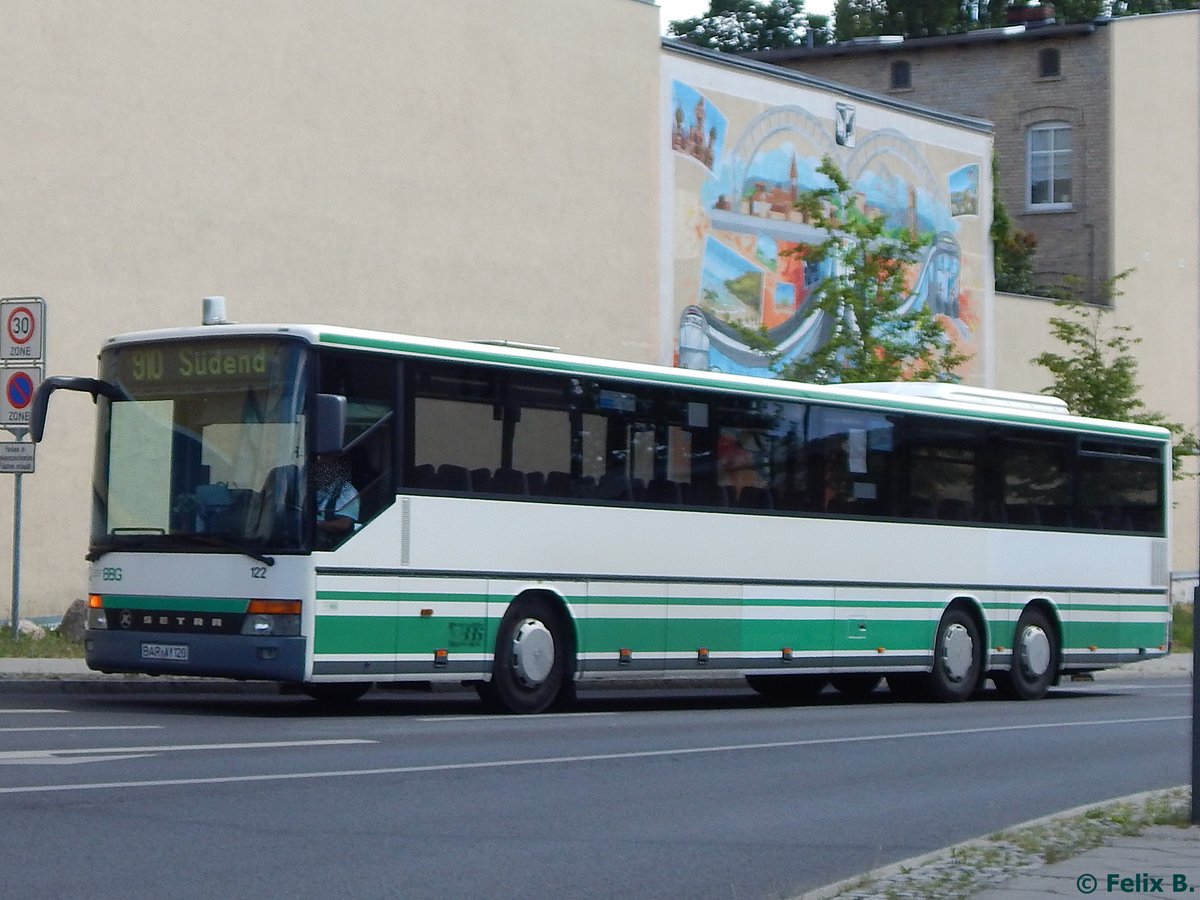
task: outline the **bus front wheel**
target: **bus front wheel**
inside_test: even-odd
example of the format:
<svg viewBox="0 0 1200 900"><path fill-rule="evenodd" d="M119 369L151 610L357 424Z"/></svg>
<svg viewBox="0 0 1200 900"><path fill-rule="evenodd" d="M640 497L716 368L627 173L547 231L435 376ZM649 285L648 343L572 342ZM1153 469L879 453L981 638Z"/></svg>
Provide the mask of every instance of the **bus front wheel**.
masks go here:
<svg viewBox="0 0 1200 900"><path fill-rule="evenodd" d="M956 607L948 610L943 616L938 629L934 646L934 661L929 683L934 699L946 702L966 700L976 690L983 664L983 648L979 628L974 618L964 610Z"/></svg>
<svg viewBox="0 0 1200 900"><path fill-rule="evenodd" d="M998 689L1004 696L1016 699L1029 700L1041 699L1047 692L1056 675L1059 653L1057 633L1044 612L1032 607L1025 610L1019 618L1014 635L1013 658L1010 670L993 676Z"/></svg>
<svg viewBox="0 0 1200 900"><path fill-rule="evenodd" d="M491 682L480 691L481 696L510 712L524 714L543 712L558 700L568 700L572 694L569 650L566 629L561 612L553 603L543 597L521 597L512 603L501 622L497 639Z"/></svg>

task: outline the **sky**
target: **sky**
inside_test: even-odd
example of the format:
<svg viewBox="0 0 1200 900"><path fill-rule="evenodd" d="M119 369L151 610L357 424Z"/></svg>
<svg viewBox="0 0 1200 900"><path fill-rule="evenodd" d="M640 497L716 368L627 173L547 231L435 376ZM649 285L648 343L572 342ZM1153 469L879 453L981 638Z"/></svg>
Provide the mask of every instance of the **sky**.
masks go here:
<svg viewBox="0 0 1200 900"><path fill-rule="evenodd" d="M664 31L669 21L684 19L704 15L709 9L709 0L658 0L660 8L661 27ZM833 6L833 0L805 0L805 11L811 14L829 14Z"/></svg>

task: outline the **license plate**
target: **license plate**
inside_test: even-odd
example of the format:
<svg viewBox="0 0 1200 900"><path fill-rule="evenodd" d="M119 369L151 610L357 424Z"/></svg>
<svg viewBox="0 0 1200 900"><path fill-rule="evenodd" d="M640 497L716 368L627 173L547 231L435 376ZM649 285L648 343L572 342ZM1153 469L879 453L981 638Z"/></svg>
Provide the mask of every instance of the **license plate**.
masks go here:
<svg viewBox="0 0 1200 900"><path fill-rule="evenodd" d="M141 655L142 659L185 661L189 660L189 649L187 645L153 643L141 643Z"/></svg>

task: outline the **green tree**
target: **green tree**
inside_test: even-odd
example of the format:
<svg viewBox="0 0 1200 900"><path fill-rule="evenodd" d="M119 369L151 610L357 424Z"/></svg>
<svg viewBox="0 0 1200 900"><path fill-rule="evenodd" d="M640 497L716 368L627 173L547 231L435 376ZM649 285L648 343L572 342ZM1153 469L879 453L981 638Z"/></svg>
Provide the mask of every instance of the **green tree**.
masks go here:
<svg viewBox="0 0 1200 900"><path fill-rule="evenodd" d="M881 34L885 33L885 23L888 12L886 0L836 0L834 8L834 33L837 41L847 41L854 38Z"/></svg>
<svg viewBox="0 0 1200 900"><path fill-rule="evenodd" d="M739 328L748 345L768 356L777 375L789 380L819 383L913 380L936 381L956 380L955 370L969 358L956 350L941 321L927 307L910 305L909 274L923 247L931 243L931 235L916 235L906 227L891 226L884 215L859 208L856 192L832 159L826 156L818 170L830 181L829 186L803 192L795 203L798 210L827 236L820 244L803 249L806 264L832 259L832 272L812 286L812 314L821 313L828 324L828 336L822 346L804 358L784 362L765 329Z"/></svg>
<svg viewBox="0 0 1200 900"><path fill-rule="evenodd" d="M777 49L806 44L811 32L813 45L822 45L830 41L827 17L815 16L810 18L804 11L803 0L711 0L709 12L704 16L669 22L667 34L701 47L728 53L742 53L760 50Z"/></svg>
<svg viewBox="0 0 1200 900"><path fill-rule="evenodd" d="M888 0L884 33L901 34L907 37L923 37L941 35L967 30L963 7L953 0Z"/></svg>
<svg viewBox="0 0 1200 900"><path fill-rule="evenodd" d="M999 194L999 175L997 157L993 154L992 162L993 206L993 216L990 232L993 243L994 265L994 282L996 290L1013 293L1034 294L1033 271L1033 258L1036 250L1037 240L1033 234L1015 227Z"/></svg>
<svg viewBox="0 0 1200 900"><path fill-rule="evenodd" d="M1087 23L1103 16L1106 4L1105 0L1056 0L1053 4L1056 24Z"/></svg>
<svg viewBox="0 0 1200 900"><path fill-rule="evenodd" d="M1076 296L1055 302L1061 314L1050 318L1051 333L1065 347L1063 352L1043 352L1030 361L1049 370L1054 382L1041 392L1062 399L1074 414L1165 427L1173 434L1173 470L1176 478L1181 478L1183 458L1197 454L1200 445L1194 432L1156 412L1148 410L1138 395L1141 389L1137 376L1137 361L1131 351L1141 339L1133 336L1131 325L1112 325L1107 319L1112 315L1111 304L1104 306L1085 304ZM1105 283L1103 294L1109 301L1122 295L1116 285L1133 271L1126 270Z"/></svg>

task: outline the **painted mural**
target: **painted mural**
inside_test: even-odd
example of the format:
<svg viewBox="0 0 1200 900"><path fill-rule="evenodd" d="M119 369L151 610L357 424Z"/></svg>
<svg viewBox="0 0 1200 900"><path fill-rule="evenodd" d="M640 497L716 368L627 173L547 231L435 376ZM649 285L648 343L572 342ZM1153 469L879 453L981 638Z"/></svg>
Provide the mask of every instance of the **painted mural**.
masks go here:
<svg viewBox="0 0 1200 900"><path fill-rule="evenodd" d="M800 192L829 184L816 170L826 154L833 158L855 187L861 209L885 216L889 224L932 237L910 274L907 307L927 307L940 317L960 350L976 356L980 347L982 283L989 275L981 259L987 241L980 220L980 155L977 150L917 142L904 127L913 116L847 102L803 102L812 90L795 89L796 103L775 103L674 79L670 83L670 138L675 184L674 298L676 364L680 366L742 374L769 374L763 357L745 347L732 323L765 327L786 360L802 356L819 346L832 326L823 312L813 309L814 292L836 261L809 262L805 251L826 237L794 208Z"/></svg>

